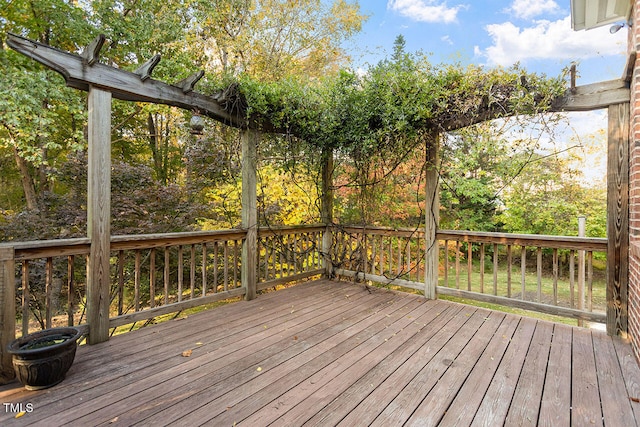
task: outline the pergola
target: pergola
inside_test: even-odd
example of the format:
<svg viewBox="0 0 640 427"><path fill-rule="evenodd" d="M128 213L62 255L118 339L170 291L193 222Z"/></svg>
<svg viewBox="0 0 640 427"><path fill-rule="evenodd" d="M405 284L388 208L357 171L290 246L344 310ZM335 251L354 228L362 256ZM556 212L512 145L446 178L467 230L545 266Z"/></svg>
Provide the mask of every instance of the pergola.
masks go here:
<svg viewBox="0 0 640 427"><path fill-rule="evenodd" d="M256 273L252 260L256 260L257 223L256 190L256 147L262 131L279 132L277 128L257 117L246 118L229 111L221 94L209 96L194 91L194 86L203 75L201 71L178 83L168 84L150 77L160 57L154 57L133 73L102 64L97 60L105 37L101 35L79 55L60 50L10 33L6 41L11 48L60 73L68 86L88 92L89 151L88 164L88 224L87 235L90 241L87 278L87 322L89 326L89 344L98 343L109 339L109 299L110 283L109 270L111 229L110 225L111 105L112 98L128 101L158 103L198 112L222 123L240 129L242 137L242 228L247 232L242 248L242 282L247 300L256 296ZM565 96L555 104L554 111L583 111L607 108L609 113L608 147L608 240L607 329L610 335L627 333L628 230L629 71L621 79L584 86L575 86L575 77ZM436 234L438 229L438 168L432 167L427 169L427 198L425 236L425 273L424 294L426 298L435 299L438 276L438 247ZM0 253L0 306L4 307L15 298L13 254L3 249ZM331 186L332 152L323 153L322 220L326 225L332 222ZM3 367L11 366L10 357L5 353L6 344L14 337L15 311L4 310L0 319L0 344ZM489 110L478 118L442 124L441 129L451 130L468 126L479 121L495 118L495 113ZM436 164L438 148L438 130L434 129L428 142L428 154L431 164ZM325 233L323 243L327 248L331 243L330 233Z"/></svg>

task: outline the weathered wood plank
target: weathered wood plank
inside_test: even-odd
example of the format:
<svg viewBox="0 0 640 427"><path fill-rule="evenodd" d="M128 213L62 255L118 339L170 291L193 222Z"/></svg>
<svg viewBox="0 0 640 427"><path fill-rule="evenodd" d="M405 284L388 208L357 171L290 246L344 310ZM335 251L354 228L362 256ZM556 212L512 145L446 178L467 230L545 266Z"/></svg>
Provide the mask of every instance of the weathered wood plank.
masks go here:
<svg viewBox="0 0 640 427"><path fill-rule="evenodd" d="M595 354L592 362L583 356L589 340L580 341L591 332L563 326L576 335L567 352L562 350L567 334L556 333L556 349L551 351L551 323L491 312L445 301L429 301L417 296L367 288L362 285L321 281L263 294L253 301L241 301L177 320L144 328L93 346L81 346L66 381L51 389L30 393L13 384L0 386L1 402L32 402L36 410L16 420L12 414L0 411L0 424L6 426L30 424L121 425L213 424L232 413L246 425L331 425L369 425L392 401L406 403L406 408L398 407L389 423L419 422L423 425L470 425L473 417L478 424L519 425L538 422L537 411L543 404L542 382L564 381L563 390L575 390L572 398L574 425L580 425L580 407L605 408L604 425L636 425L632 399L639 388L640 371L627 344L593 331ZM597 367L600 401L593 401L594 393L585 398L583 387ZM557 355L566 359L568 353L573 367L564 380L551 379L553 371L566 362L554 360ZM191 357L180 356L186 349L192 350ZM505 317L499 325L491 320Z"/></svg>
<svg viewBox="0 0 640 427"><path fill-rule="evenodd" d="M457 426L470 425L485 394L493 379L493 375L497 370L517 328L520 321L520 317L508 315L492 338L485 351L471 370L465 382L458 388L453 388L453 392L457 393L455 397L444 413L441 414L440 426Z"/></svg>
<svg viewBox="0 0 640 427"><path fill-rule="evenodd" d="M425 198L426 202L425 213L425 273L424 296L429 299L433 299L437 298L436 290L438 283L439 261L439 250L437 233L439 226L439 208L440 204L439 183L439 166L438 151L439 153L440 136L438 132L430 132L425 140L426 146L426 159Z"/></svg>
<svg viewBox="0 0 640 427"><path fill-rule="evenodd" d="M329 385L314 395L318 408L323 407L316 414L310 413L304 414L307 419L303 424L318 426L335 425L357 406L366 399L375 405L375 397L369 397L373 390L379 387L382 382L404 364L408 362L411 357L429 342L442 343L444 337L451 333L455 333L464 321L464 317L457 314L462 310L462 306L439 306L437 317L434 321L420 331L419 338L407 342L366 374L358 379L346 390L338 394L332 393L332 389ZM327 400L331 401L325 407L324 404ZM279 419L277 423L282 424Z"/></svg>
<svg viewBox="0 0 640 427"><path fill-rule="evenodd" d="M630 107L628 103L609 106L608 112L608 142L607 165L607 229L608 241L607 264L607 334L626 336L628 325L627 313L628 297L629 263L628 259L629 249L629 146Z"/></svg>
<svg viewBox="0 0 640 427"><path fill-rule="evenodd" d="M359 378L375 366L409 339L413 337L436 318L435 305L427 305L423 304L388 326L385 330L362 343L287 391L279 396L270 395L273 401L263 406L261 410L255 412L250 416L241 421L249 425L270 424L283 415L289 416L278 421L283 425L295 425L299 423L291 419L290 408L294 407L297 403L324 388L330 383L335 385L331 388L334 394L345 387L335 386L342 379L349 384L349 378ZM304 404L300 405L298 415L303 415L319 407L309 406L311 401L307 400Z"/></svg>
<svg viewBox="0 0 640 427"><path fill-rule="evenodd" d="M56 49L45 44L40 43L9 33L6 42L11 48L32 59L60 73L64 78L68 86L78 89L87 91L92 86L111 92L115 98L135 102L150 102L174 106L189 110L197 110L211 118L232 126L241 127L245 125L245 120L242 115L232 114L224 110L213 97L203 95L192 91L184 93L183 88L174 86L152 79L143 80L137 74L98 63L88 67L85 63L85 59L78 55Z"/></svg>
<svg viewBox="0 0 640 427"><path fill-rule="evenodd" d="M503 360L495 373L492 381L484 396L483 400L476 413L471 425L481 425L485 426L498 425L503 425L505 419L509 409L509 403L511 402L522 367L532 338L536 327L536 321L523 317L505 353Z"/></svg>
<svg viewBox="0 0 640 427"><path fill-rule="evenodd" d="M540 425L559 426L570 426L571 414L571 351L572 331L570 327L557 324L554 329L549 356L549 362L547 366L547 371L540 410L539 421Z"/></svg>
<svg viewBox="0 0 640 427"><path fill-rule="evenodd" d="M14 251L12 247L0 248L0 306L2 309L0 312L0 384L4 384L11 381L15 376L12 364L12 357L7 351L7 346L15 337L16 316L15 309L15 274Z"/></svg>
<svg viewBox="0 0 640 427"><path fill-rule="evenodd" d="M235 341L233 334L227 334L224 342L218 343L213 351L203 348L183 365L183 369L190 369L188 373L172 380L172 387L168 390L157 379L143 380L138 384L138 389L146 390L144 399L137 398L134 404L129 400L121 400L115 403L122 411L122 422L127 424L127 418L138 419L149 416L157 421L147 421L153 426L166 417L170 417L175 405L192 405L197 408L198 396L203 393L211 399L237 388L244 382L278 367L297 354L304 353L314 342L318 343L335 333L330 326L330 319L348 310L349 302L345 301L340 307L328 305L319 311L313 310L299 313L305 316L294 316L275 327L268 327L256 334ZM343 325L352 325L371 314L362 307L354 319L347 320ZM90 425L101 416L97 413L81 417L83 424ZM379 296L364 296L370 299L364 306L374 307L384 299ZM119 399L123 393L131 393L129 389L99 398L102 402L106 398ZM105 407L104 411L111 411L111 407Z"/></svg>
<svg viewBox="0 0 640 427"><path fill-rule="evenodd" d="M616 352L611 338L595 332L592 335L594 351L603 417L604 424L607 426L632 426L637 424L631 405Z"/></svg>
<svg viewBox="0 0 640 427"><path fill-rule="evenodd" d="M505 314L493 312L489 314L480 328L460 354L450 365L445 373L404 425L417 427L438 424L463 385L467 380L476 365L485 370L485 375L490 371L486 368L490 363L490 358L499 358L496 349L501 357L508 341L504 336L511 336L517 327L518 318L510 316L505 318Z"/></svg>
<svg viewBox="0 0 640 427"><path fill-rule="evenodd" d="M576 427L581 426L602 426L602 412L600 408L600 398L598 390L598 382L592 340L590 331L577 328L573 330L573 349L571 405L571 424Z"/></svg>
<svg viewBox="0 0 640 427"><path fill-rule="evenodd" d="M60 395L53 396L45 402L33 401L43 410L32 418L47 417L50 422L62 424L115 404L128 396L147 389L151 385L163 384L181 374L193 364L193 369L201 363L196 356L200 353L208 355L213 361L233 353L255 342L259 342L261 337L275 334L281 340L279 334L290 326L286 321L280 321L279 317L291 317L291 306L284 300L284 307L278 303L269 310L259 311L241 321L243 315L235 309L235 315L227 318L221 312L218 322L230 320L232 328L212 328L208 331L202 331L188 325L188 319L174 322L180 324L172 335L155 335L151 338L163 342L162 352L149 359L147 340L139 340L131 345L112 346L109 342L97 346L101 351L94 358L86 360L81 366L73 366L88 372L74 377L69 372L69 378L55 389L57 393L66 392L68 397L72 396L80 383L89 388L89 392L84 395L84 407L70 409L58 414L64 403L60 401ZM335 302L335 297L319 303L314 301L307 309L302 309L297 313L312 318L317 317L318 305L332 308L330 302ZM198 347L194 358L182 359L180 355L182 351ZM124 357L127 361L127 371L113 370L114 365L119 366ZM266 318L279 326L272 328L264 328ZM104 363L105 353L111 357L112 363ZM57 414L55 420L49 416L53 413ZM177 366L183 366L176 371L171 368ZM206 375L206 371L196 370ZM105 376L109 377L110 381L105 381ZM131 383L132 377L137 382ZM28 396L31 400L34 394Z"/></svg>
<svg viewBox="0 0 640 427"><path fill-rule="evenodd" d="M540 402L542 396L546 371L546 367L549 359L549 351L553 334L553 324L546 322L538 322L525 359L523 367L518 380L512 401L505 421L505 425L514 426L536 426L538 421L539 405L532 405L531 402Z"/></svg>
<svg viewBox="0 0 640 427"><path fill-rule="evenodd" d="M377 426L403 425L422 402L424 396L431 392L436 383L441 380L442 376L455 361L471 338L477 334L482 325L486 323L488 312L484 310L478 310L470 316L469 320L462 329L451 338L442 349L427 363L421 363L417 366L419 370L408 383L404 383L401 389L396 385L395 397L374 420L370 425Z"/></svg>
<svg viewBox="0 0 640 427"><path fill-rule="evenodd" d="M238 409L242 407L248 409L255 408L255 402L243 400L244 387L255 392L269 386L270 392L262 395L266 403L270 401L269 396L282 394L282 390L300 382L304 378L329 364L332 359L339 357L351 350L356 343L365 341L385 329L385 323L380 321L380 316L373 316L334 335L328 339L292 358L285 364L281 364L269 370L253 371L243 382L243 387L222 390L222 394L217 397L208 396L204 394L195 396L189 400L192 410L186 415L175 408L170 408L147 420L151 425L158 420L173 422L178 420L186 424L208 422L215 425L231 425L235 421L234 416L240 416ZM384 308L380 313L384 316L388 314L393 317L400 316L407 310L417 307L418 301L413 299L405 310L401 310L404 306L400 307L392 305ZM232 421L225 424L221 422L221 418Z"/></svg>
<svg viewBox="0 0 640 427"><path fill-rule="evenodd" d="M89 130L88 149L88 191L87 214L87 235L90 240L90 251L87 267L87 287L86 291L87 307L87 322L89 326L89 343L93 344L109 340L110 269L110 258L111 174L111 93L91 86L89 90L88 103L88 126Z"/></svg>
<svg viewBox="0 0 640 427"><path fill-rule="evenodd" d="M242 227L246 232L246 236L242 245L241 264L241 277L242 285L245 290L245 299L250 300L256 297L258 255L257 248L257 231L258 227L257 212L257 145L259 142L259 132L254 130L245 129L241 131L242 149L242 208L241 217Z"/></svg>
<svg viewBox="0 0 640 427"><path fill-rule="evenodd" d="M613 342L623 375L630 403L632 407L636 422L640 421L640 372L638 369L638 363L628 342L624 342L618 338L613 338Z"/></svg>
<svg viewBox="0 0 640 427"><path fill-rule="evenodd" d="M607 251L607 238L592 238L584 237L518 234L485 232L478 232L451 230L438 230L438 238L441 240L447 239L451 240L478 243L497 243L502 245L529 246L539 246L547 248L572 249L577 249L597 251Z"/></svg>

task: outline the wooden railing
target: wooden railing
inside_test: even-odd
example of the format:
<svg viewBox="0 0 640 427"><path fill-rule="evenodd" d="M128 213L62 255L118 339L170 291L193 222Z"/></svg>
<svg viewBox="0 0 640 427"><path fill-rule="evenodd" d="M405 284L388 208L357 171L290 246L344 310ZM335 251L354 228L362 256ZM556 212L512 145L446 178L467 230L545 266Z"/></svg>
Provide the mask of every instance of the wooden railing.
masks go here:
<svg viewBox="0 0 640 427"><path fill-rule="evenodd" d="M607 246L606 239L439 231L440 257L438 293L604 323L606 303L603 267ZM111 243L111 284L110 327L117 327L229 298L244 295L240 270L242 245L247 232L241 230L130 236L113 236ZM55 326L86 325L86 259L89 253L89 239L24 242L0 245L3 254L12 253L11 263L15 272L15 282L17 334ZM334 274L424 291L425 232L420 229L394 229L378 227L332 227L331 232L333 242L330 255ZM324 226L261 228L258 233L257 270L257 289L261 290L287 282L321 275L325 271L323 243Z"/></svg>
<svg viewBox="0 0 640 427"><path fill-rule="evenodd" d="M258 290L289 282L323 274L322 237L326 226L299 226L297 227L276 227L260 228L258 235Z"/></svg>
<svg viewBox="0 0 640 427"><path fill-rule="evenodd" d="M606 322L606 282L605 271L607 247L607 239L557 236L523 235L440 230L437 234L440 250L439 280L438 293L556 315L597 322ZM393 229L377 227L335 227L333 231L334 242L332 258L335 274L423 291L425 286L424 267L424 231L417 229Z"/></svg>
<svg viewBox="0 0 640 427"><path fill-rule="evenodd" d="M127 236L113 236L111 240L111 292L109 324L111 328L143 321L149 321L155 317L245 294L240 269L242 247L246 232L242 230L223 230L219 231ZM5 253L11 252L15 276L4 280L14 281L15 287L17 321L16 336L45 328L71 325L86 329L86 268L90 245L88 238L24 242L0 245ZM258 230L258 290L323 273L320 249L324 227L318 226L271 228Z"/></svg>

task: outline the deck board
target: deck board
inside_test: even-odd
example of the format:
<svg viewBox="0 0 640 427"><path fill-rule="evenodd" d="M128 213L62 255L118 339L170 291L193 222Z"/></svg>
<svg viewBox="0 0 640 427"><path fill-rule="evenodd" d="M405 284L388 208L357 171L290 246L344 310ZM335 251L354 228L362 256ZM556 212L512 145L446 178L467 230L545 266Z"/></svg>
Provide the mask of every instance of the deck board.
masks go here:
<svg viewBox="0 0 640 427"><path fill-rule="evenodd" d="M31 403L34 410L17 419L11 411L0 411L0 425L142 425L245 425L249 426L406 425L426 426L499 425L636 425L640 409L640 371L628 344L600 333L443 301L428 301L420 297L350 283L321 280L261 295L254 301L242 301L112 338L108 343L79 347L76 359L64 382L48 390L30 393L15 383L0 387L0 398L4 404ZM184 349L193 351L189 357L181 356Z"/></svg>

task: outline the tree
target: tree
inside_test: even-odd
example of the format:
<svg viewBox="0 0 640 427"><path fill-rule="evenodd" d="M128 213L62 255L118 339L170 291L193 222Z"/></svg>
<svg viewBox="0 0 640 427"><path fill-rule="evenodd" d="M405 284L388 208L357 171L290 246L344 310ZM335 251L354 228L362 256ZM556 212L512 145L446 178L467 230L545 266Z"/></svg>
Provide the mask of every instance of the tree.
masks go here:
<svg viewBox="0 0 640 427"><path fill-rule="evenodd" d="M579 182L580 173L568 167L568 159L557 156L544 157L537 153L531 160L530 167L525 168L522 173L510 186L504 197L504 210L499 217L508 232L520 233L561 235L578 235L577 216L584 215L588 217L587 235L594 237L606 237L606 187L587 188Z"/></svg>
<svg viewBox="0 0 640 427"><path fill-rule="evenodd" d="M192 6L196 23L193 28L194 41L202 46L202 52L214 52L208 64L215 71L236 76L243 73L267 82L292 76L312 76L319 77L337 70L339 65L344 65L347 57L342 46L344 41L359 31L366 17L360 13L359 3L340 0L329 2L318 0L265 0L261 1L241 0L194 1Z"/></svg>
<svg viewBox="0 0 640 427"><path fill-rule="evenodd" d="M64 151L77 149L83 145L83 121L84 103L80 94L63 86L63 80L53 72L9 50L1 49L0 54L0 65L3 71L0 75L0 148L2 156L13 156L28 210L37 210L45 208L40 202L45 192L52 190L52 172L63 159ZM0 15L0 30L15 32L42 42L58 46L63 49L75 51L91 38L91 30L85 20L84 11L64 1L36 2L16 0L3 9Z"/></svg>

